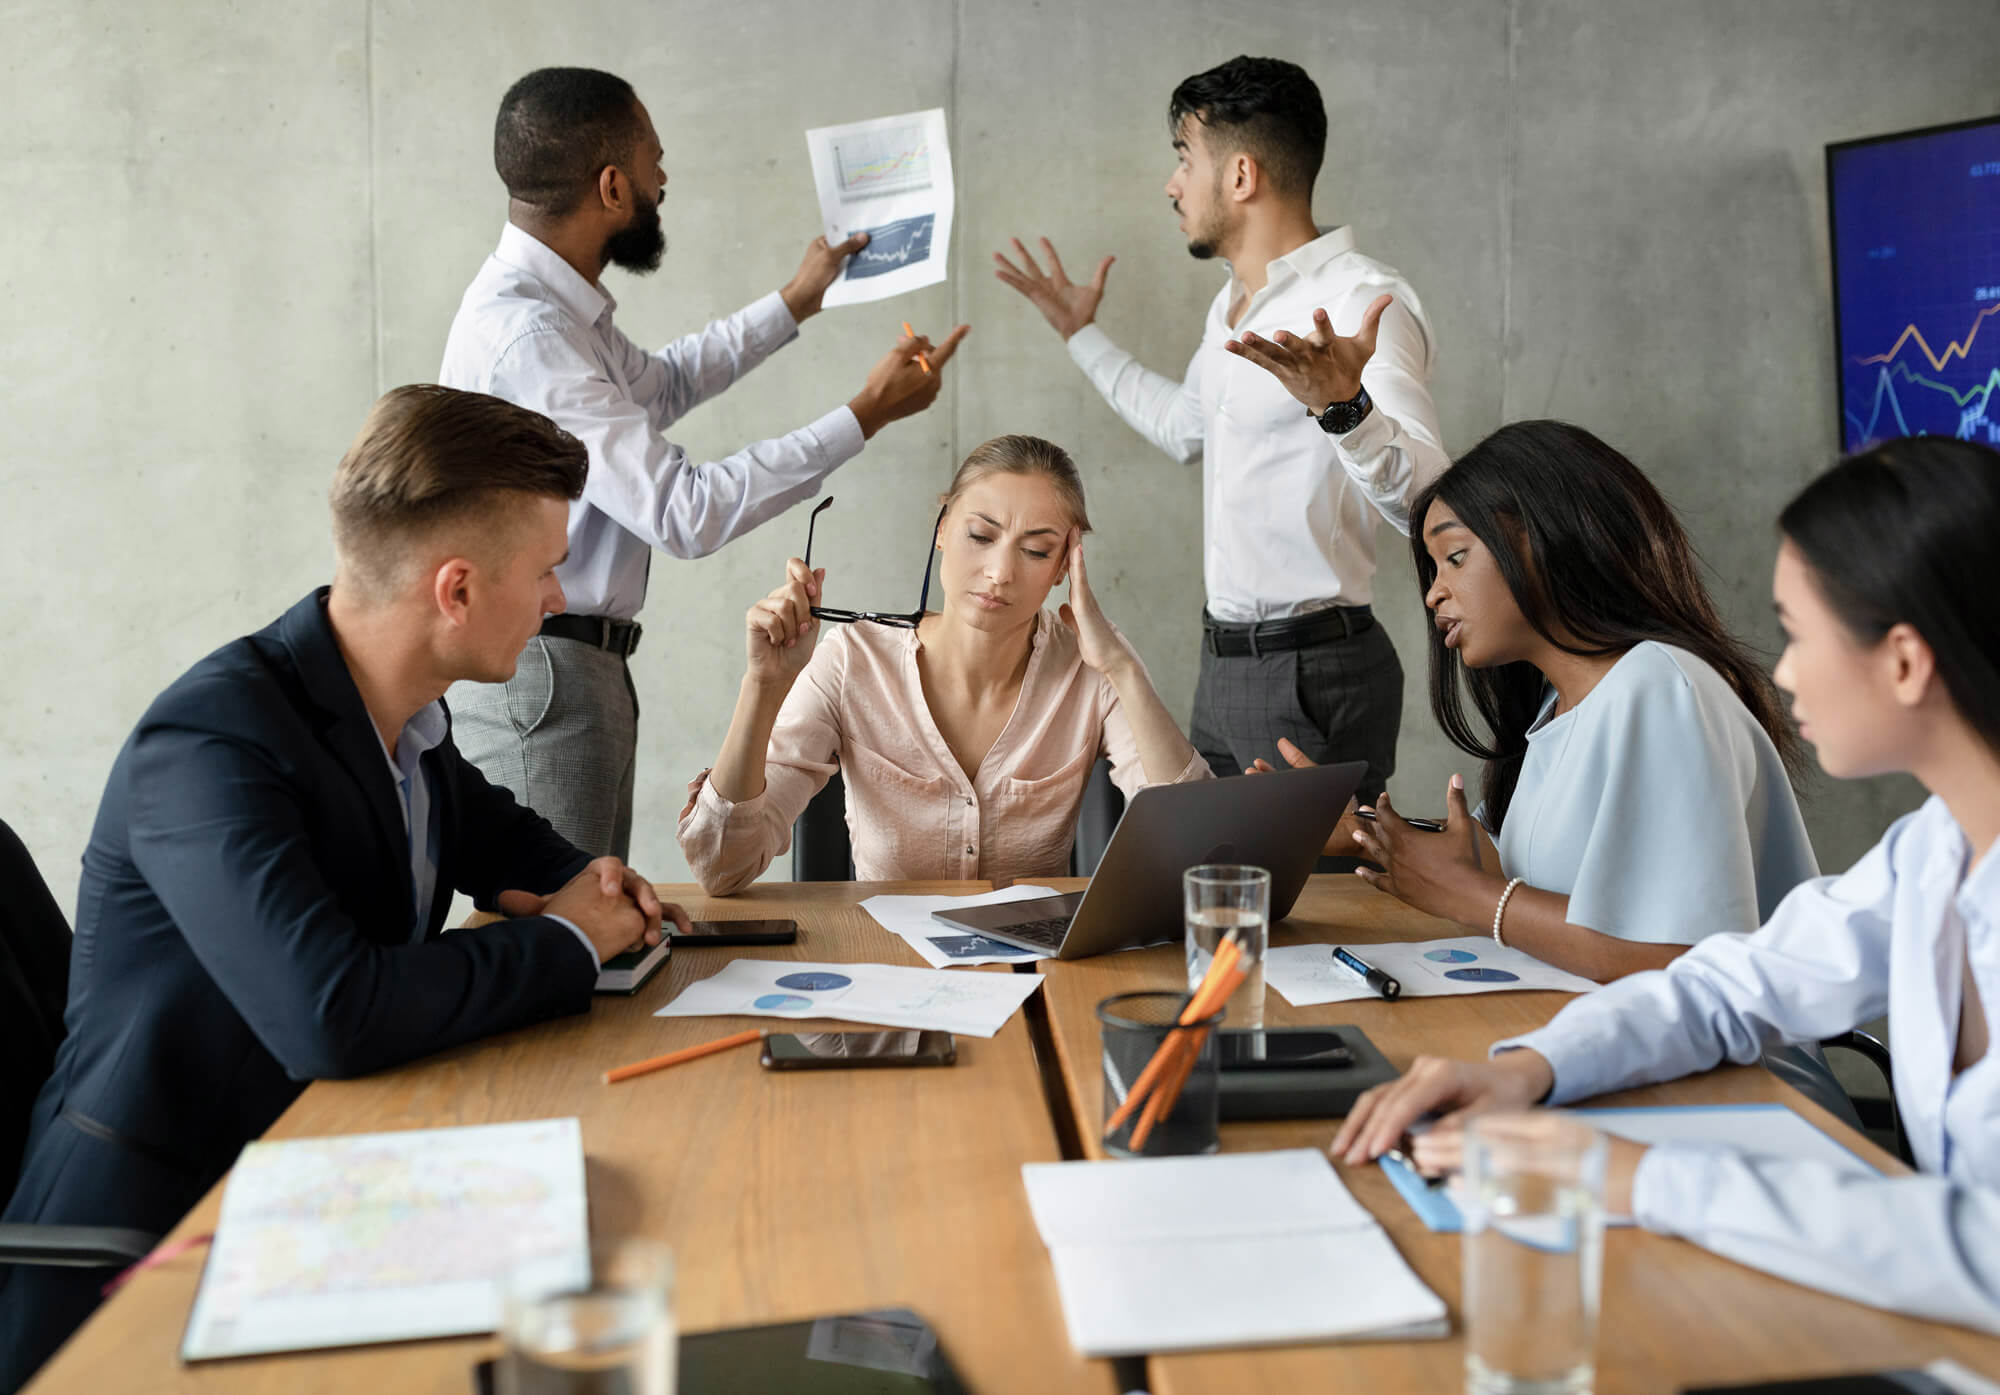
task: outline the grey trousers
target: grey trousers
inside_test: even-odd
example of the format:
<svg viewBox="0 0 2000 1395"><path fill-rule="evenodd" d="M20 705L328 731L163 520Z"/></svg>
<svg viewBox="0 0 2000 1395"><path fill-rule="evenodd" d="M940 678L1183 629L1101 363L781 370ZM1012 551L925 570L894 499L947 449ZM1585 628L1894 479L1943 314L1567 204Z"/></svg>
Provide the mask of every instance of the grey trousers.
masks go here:
<svg viewBox="0 0 2000 1395"><path fill-rule="evenodd" d="M1240 656L1217 656L1203 643L1189 738L1218 777L1242 773L1258 755L1283 769L1276 742L1287 737L1318 764L1364 759L1370 767L1357 792L1364 803L1380 795L1393 771L1402 708L1403 672L1394 648L1379 622L1358 633L1299 649Z"/></svg>
<svg viewBox="0 0 2000 1395"><path fill-rule="evenodd" d="M519 802L543 816L566 839L592 856L629 857L633 811L638 701L624 658L580 641L538 635L523 649L514 678L503 684L455 683L447 694L456 746L493 784L508 788Z"/></svg>

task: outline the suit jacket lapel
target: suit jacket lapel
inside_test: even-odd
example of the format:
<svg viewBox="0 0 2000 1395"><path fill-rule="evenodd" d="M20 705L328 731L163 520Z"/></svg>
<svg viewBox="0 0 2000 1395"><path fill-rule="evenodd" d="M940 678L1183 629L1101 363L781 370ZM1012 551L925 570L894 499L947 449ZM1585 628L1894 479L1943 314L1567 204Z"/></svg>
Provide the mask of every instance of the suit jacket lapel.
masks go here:
<svg viewBox="0 0 2000 1395"><path fill-rule="evenodd" d="M310 697L326 718L323 734L328 748L354 780L370 812L371 822L399 894L403 912L399 930L405 937L415 915L408 840L380 739L341 654L324 611L329 588L321 587L293 607L278 624Z"/></svg>

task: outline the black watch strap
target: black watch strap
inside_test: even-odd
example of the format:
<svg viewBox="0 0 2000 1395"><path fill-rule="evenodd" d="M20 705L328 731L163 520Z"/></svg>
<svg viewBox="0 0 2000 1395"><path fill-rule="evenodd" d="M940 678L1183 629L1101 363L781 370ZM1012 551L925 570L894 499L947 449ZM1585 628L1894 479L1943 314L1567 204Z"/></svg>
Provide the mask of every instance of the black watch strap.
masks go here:
<svg viewBox="0 0 2000 1395"><path fill-rule="evenodd" d="M1359 426L1372 409L1374 403L1363 385L1352 398L1331 403L1323 412L1315 413L1308 409L1308 415L1313 416L1324 431L1333 435L1343 435Z"/></svg>

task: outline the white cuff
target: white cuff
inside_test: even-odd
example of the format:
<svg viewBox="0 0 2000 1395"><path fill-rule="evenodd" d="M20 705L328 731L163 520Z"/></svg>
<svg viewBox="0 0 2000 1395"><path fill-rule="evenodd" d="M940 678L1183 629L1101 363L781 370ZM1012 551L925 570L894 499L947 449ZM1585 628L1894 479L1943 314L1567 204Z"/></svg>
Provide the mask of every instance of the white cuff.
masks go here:
<svg viewBox="0 0 2000 1395"><path fill-rule="evenodd" d="M1095 364L1107 354L1118 352L1117 346L1103 330L1093 322L1084 326L1066 340L1066 349L1073 362L1087 374L1091 372Z"/></svg>
<svg viewBox="0 0 2000 1395"><path fill-rule="evenodd" d="M745 308L744 312L756 341L754 349L764 353L772 351L798 336L800 327L780 293L774 290Z"/></svg>
<svg viewBox="0 0 2000 1395"><path fill-rule="evenodd" d="M602 962L594 945L581 929L575 923L559 915L547 914L546 918L566 928L574 935L589 955L594 972L600 967Z"/></svg>
<svg viewBox="0 0 2000 1395"><path fill-rule="evenodd" d="M1362 422L1347 433L1330 437L1345 466L1351 470L1366 468L1367 463L1390 445L1397 426L1384 412L1378 401Z"/></svg>

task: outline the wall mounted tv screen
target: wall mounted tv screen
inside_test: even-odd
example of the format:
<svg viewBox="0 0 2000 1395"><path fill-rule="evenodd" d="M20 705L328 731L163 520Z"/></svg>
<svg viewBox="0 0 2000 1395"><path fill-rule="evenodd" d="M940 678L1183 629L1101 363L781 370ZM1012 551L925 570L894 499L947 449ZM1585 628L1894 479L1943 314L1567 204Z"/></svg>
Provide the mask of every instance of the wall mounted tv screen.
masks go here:
<svg viewBox="0 0 2000 1395"><path fill-rule="evenodd" d="M1919 435L1951 436L2000 446L2000 115L1972 121L1829 145L1826 154L1842 446L1848 453L1889 438Z"/></svg>

